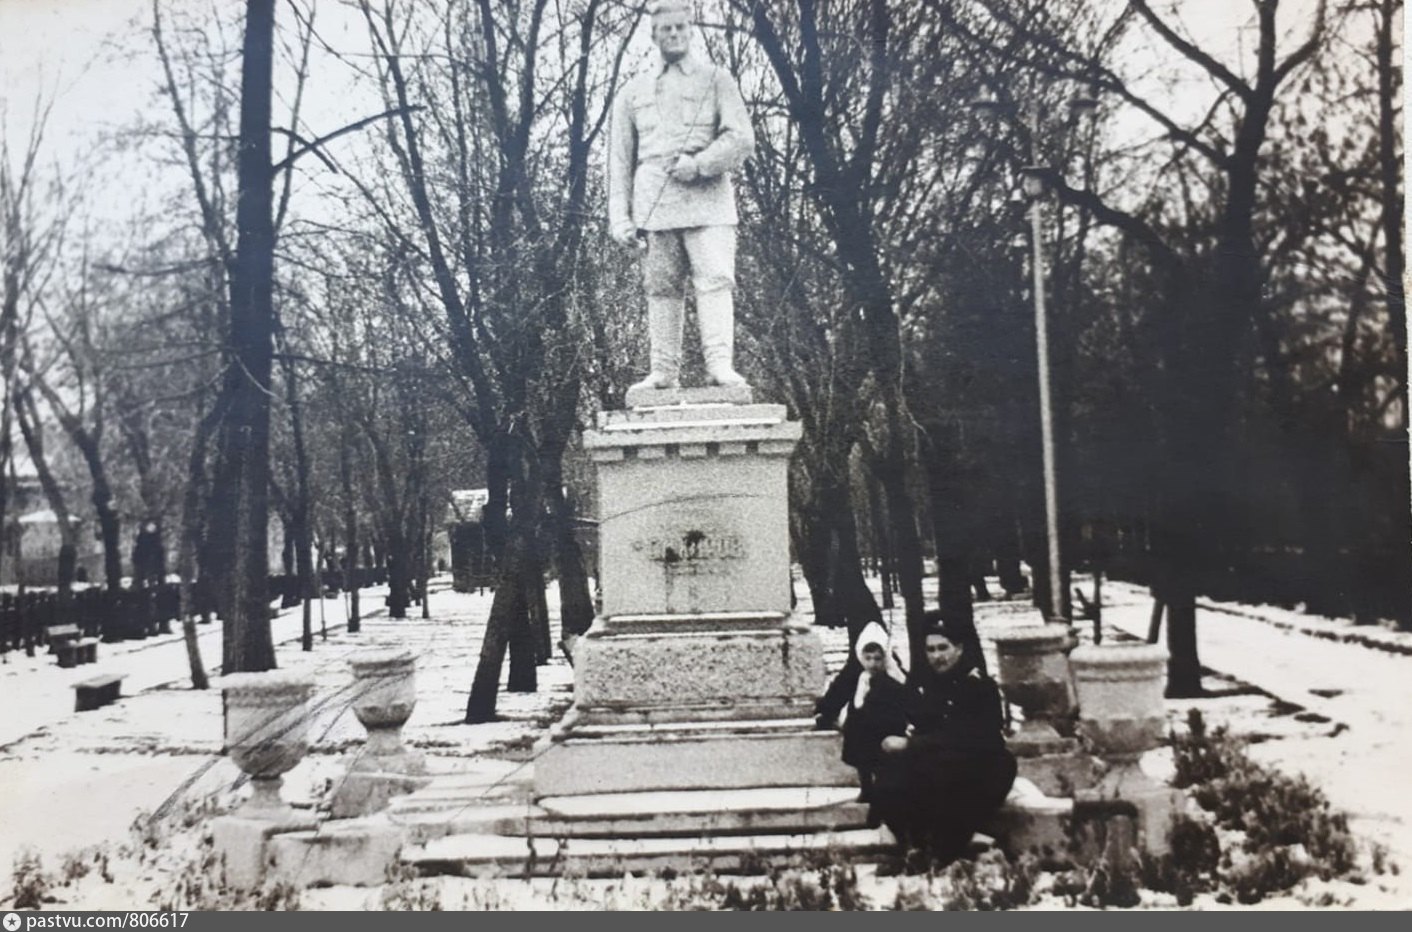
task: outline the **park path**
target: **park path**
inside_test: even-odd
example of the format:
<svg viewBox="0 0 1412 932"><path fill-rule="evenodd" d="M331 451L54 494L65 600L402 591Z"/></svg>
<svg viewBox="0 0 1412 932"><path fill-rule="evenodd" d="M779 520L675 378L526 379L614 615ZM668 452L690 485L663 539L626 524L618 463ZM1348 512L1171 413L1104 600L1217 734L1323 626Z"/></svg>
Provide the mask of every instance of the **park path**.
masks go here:
<svg viewBox="0 0 1412 932"><path fill-rule="evenodd" d="M1199 655L1204 667L1251 685L1299 709L1282 709L1281 716L1302 719L1316 727L1289 731L1271 719L1262 732L1278 739L1254 743L1250 753L1288 773L1301 772L1324 791L1336 808L1349 812L1355 832L1388 846L1406 871L1412 870L1412 794L1407 791L1408 774L1412 774L1412 657L1354 643L1343 643L1278 626L1286 613L1269 609L1270 619L1260 619L1261 608L1203 602L1198 612ZM1139 637L1146 637L1152 600L1144 588L1118 583L1105 586L1104 623ZM1202 700L1181 704L1205 709L1208 719L1220 720L1222 705Z"/></svg>
<svg viewBox="0 0 1412 932"><path fill-rule="evenodd" d="M189 667L184 640L177 624L172 634L97 645L98 662L67 669L58 668L56 658L40 647L32 659L19 650L5 654L0 667L0 751L42 727L55 725L74 714L74 684L104 674L123 674L122 694L129 696L172 683L189 680ZM208 673L214 676L220 671L222 624L218 619L197 627L201 654ZM345 604L342 598L329 598L313 605L313 625L317 642L321 626L331 630L342 629L346 619ZM298 641L302 630L301 607L282 610L272 621L272 634L277 646ZM364 614L372 607L381 607L386 586L363 589Z"/></svg>
<svg viewBox="0 0 1412 932"><path fill-rule="evenodd" d="M220 679L205 691L190 690L184 644L177 636L100 646L101 662L73 670L58 670L51 656L13 657L9 666L0 666L0 715L6 735L19 735L0 744L0 871L7 871L17 853L32 848L52 870L66 853L104 843L120 845L129 840L129 827L140 814L166 810L179 822L210 802L233 804L238 769L223 754ZM324 619L330 636L320 638L318 605L314 613L315 641L312 653L299 650L300 609L283 610L273 622L279 668L310 674L316 682L315 709L309 720L310 755L285 777L284 799L310 807L346 769L346 751L364 741L365 732L347 708L348 657L366 649L407 648L417 657L418 703L403 734L425 754L434 772L472 767L499 774L521 768L525 750L570 703L573 672L559 655L539 669L540 691L530 694L501 693L497 722L463 726L466 698L493 596L452 592L448 576L432 580L429 619L414 606L408 619L387 619L381 586L363 590L363 626L360 634L348 634L339 600L327 600ZM69 682L108 671L129 673L120 702L95 711L75 714ZM212 666L219 658L219 623L201 628L203 654ZM557 631L557 592L550 586L551 619ZM16 726L5 713L13 710L25 720Z"/></svg>

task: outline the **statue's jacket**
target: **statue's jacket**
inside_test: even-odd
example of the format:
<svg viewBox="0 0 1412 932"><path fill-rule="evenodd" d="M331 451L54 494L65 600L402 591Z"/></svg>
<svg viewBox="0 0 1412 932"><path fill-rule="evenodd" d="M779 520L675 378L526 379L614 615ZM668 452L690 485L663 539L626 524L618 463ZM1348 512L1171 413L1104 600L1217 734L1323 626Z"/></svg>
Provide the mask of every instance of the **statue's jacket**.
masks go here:
<svg viewBox="0 0 1412 932"><path fill-rule="evenodd" d="M743 99L733 78L724 68L690 55L671 65L659 60L654 68L631 79L614 102L609 135L608 172L609 222L615 230L626 228L653 231L737 224L737 214L730 172L742 165L754 149L754 135ZM668 171L681 155L691 156L697 176L688 182L669 178Z"/></svg>

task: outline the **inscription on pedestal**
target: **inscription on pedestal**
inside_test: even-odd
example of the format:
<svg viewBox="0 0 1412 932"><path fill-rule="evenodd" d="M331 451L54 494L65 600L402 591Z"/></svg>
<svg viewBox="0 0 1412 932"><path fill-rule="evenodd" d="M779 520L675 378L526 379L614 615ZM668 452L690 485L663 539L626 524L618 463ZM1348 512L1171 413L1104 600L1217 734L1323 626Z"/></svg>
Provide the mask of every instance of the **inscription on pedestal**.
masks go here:
<svg viewBox="0 0 1412 932"><path fill-rule="evenodd" d="M731 562L747 559L745 540L739 535L721 531L693 528L679 533L666 533L632 541L632 550L654 563L660 564L664 572L675 577L729 575L735 570Z"/></svg>
<svg viewBox="0 0 1412 932"><path fill-rule="evenodd" d="M649 474L643 463L631 461L604 472L603 483L617 501L632 500L622 512L605 515L599 529L604 582L604 613L609 616L643 614L696 614L704 612L788 612L788 540L781 503L786 492L782 468L773 476L769 463L744 457L670 461L658 468L670 478ZM713 492L725 472L735 488L751 490Z"/></svg>

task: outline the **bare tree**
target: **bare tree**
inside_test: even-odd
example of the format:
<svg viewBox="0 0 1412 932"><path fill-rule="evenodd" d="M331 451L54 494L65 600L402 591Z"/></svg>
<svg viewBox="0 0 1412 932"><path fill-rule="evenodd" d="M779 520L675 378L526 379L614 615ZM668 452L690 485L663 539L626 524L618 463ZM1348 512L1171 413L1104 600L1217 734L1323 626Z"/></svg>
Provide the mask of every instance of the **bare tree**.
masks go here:
<svg viewBox="0 0 1412 932"><path fill-rule="evenodd" d="M500 578L467 707L467 722L492 719L505 652L510 651L510 689L534 689L536 664L547 657L539 548L547 513L558 556L566 635L585 630L593 613L563 494L562 458L576 424L583 373L582 308L590 146L604 126L606 107L591 108L595 95L614 83L623 53L610 60L606 76L595 73L593 45L614 23L605 22L606 5L594 0L569 11L539 0L517 8L454 0L428 12L391 1L361 4L377 56L379 83L398 116L387 132L413 221L408 225L383 208L390 232L430 272L454 372L468 397L467 420L487 451L490 502L486 509L488 534L497 553Z"/></svg>

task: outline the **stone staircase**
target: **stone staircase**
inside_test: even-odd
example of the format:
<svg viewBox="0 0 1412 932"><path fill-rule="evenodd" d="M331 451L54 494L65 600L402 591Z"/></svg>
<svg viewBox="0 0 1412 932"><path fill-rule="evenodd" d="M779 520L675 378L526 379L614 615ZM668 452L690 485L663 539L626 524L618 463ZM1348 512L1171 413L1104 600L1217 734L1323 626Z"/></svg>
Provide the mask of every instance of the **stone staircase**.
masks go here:
<svg viewBox="0 0 1412 932"><path fill-rule="evenodd" d="M487 812L480 832L457 831L403 848L400 859L426 873L508 876L551 876L568 871L589 876L620 876L626 872L680 871L707 868L719 872L736 872L769 863L839 850L860 858L888 851L892 843L887 831L866 826L866 806L857 801L857 788L804 786L727 790L636 792L548 797L522 807L512 816ZM460 817L456 828L466 828L467 819Z"/></svg>
<svg viewBox="0 0 1412 932"><path fill-rule="evenodd" d="M440 775L423 789L394 799L386 811L361 819L328 820L316 830L281 834L271 839L268 876L303 886L323 884L377 885L399 863L426 875L442 874L477 877L551 877L565 874L599 877L708 870L722 874L743 873L825 857L842 857L858 863L885 859L896 852L889 831L867 826L867 806L857 800L856 786L810 786L654 791L571 795L533 799L532 764L507 779L492 770ZM1074 801L1046 796L1022 778L989 832L1003 850L1062 853L1068 843Z"/></svg>

